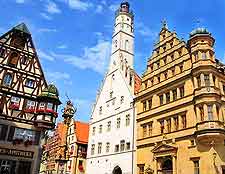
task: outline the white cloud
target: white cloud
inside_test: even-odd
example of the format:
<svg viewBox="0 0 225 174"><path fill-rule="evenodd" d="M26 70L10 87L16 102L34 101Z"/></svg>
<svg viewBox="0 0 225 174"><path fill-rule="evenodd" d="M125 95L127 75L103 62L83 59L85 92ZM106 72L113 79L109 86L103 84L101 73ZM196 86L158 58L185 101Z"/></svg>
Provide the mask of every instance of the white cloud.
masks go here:
<svg viewBox="0 0 225 174"><path fill-rule="evenodd" d="M61 11L58 7L57 4L51 1L48 1L46 5L46 11L51 14L54 14L61 13Z"/></svg>
<svg viewBox="0 0 225 174"><path fill-rule="evenodd" d="M85 11L89 9L89 8L93 6L93 4L92 3L86 2L79 0L64 0L69 6L71 9Z"/></svg>
<svg viewBox="0 0 225 174"><path fill-rule="evenodd" d="M109 6L109 9L114 12L119 9L119 4L113 4Z"/></svg>
<svg viewBox="0 0 225 174"><path fill-rule="evenodd" d="M16 3L21 4L25 3L25 0L16 0Z"/></svg>
<svg viewBox="0 0 225 174"><path fill-rule="evenodd" d="M57 30L55 29L45 28L42 28L38 29L38 32L42 32L40 33L47 32L57 32Z"/></svg>
<svg viewBox="0 0 225 174"><path fill-rule="evenodd" d="M58 82L62 83L63 81L64 85L72 85L72 83L70 74L63 72L55 71L57 72L48 71L46 72L45 73L49 82L52 83L56 84L57 82L60 83Z"/></svg>
<svg viewBox="0 0 225 174"><path fill-rule="evenodd" d="M84 48L84 51L82 55L80 56L71 55L65 54L60 54L52 53L50 57L55 57L53 58L61 59L63 58L66 63L70 64L75 67L82 69L90 69L94 71L102 74L105 72L108 62L110 54L111 46L110 42L108 41L103 40L99 40L97 44L96 45L92 47L88 47Z"/></svg>
<svg viewBox="0 0 225 174"><path fill-rule="evenodd" d="M156 32L149 28L143 23L141 22L137 22L136 26L137 30L138 33L145 37L150 37L151 39L155 39L157 35L157 32Z"/></svg>
<svg viewBox="0 0 225 174"><path fill-rule="evenodd" d="M102 13L103 11L103 6L101 5L97 5L96 8L96 13Z"/></svg>
<svg viewBox="0 0 225 174"><path fill-rule="evenodd" d="M47 20L52 20L52 17L48 15L45 13L40 13L41 16Z"/></svg>
<svg viewBox="0 0 225 174"><path fill-rule="evenodd" d="M56 59L54 57L47 53L41 50L38 50L37 52L40 59L44 59L49 61L53 61Z"/></svg>
<svg viewBox="0 0 225 174"><path fill-rule="evenodd" d="M68 46L64 44L60 45L56 48L60 49L64 49L68 48Z"/></svg>

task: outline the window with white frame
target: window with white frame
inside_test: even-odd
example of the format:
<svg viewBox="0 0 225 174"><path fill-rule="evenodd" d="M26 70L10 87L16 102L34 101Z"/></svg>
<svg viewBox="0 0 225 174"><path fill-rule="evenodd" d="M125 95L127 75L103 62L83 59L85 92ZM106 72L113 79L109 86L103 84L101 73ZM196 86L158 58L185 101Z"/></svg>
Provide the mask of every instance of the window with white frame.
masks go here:
<svg viewBox="0 0 225 174"><path fill-rule="evenodd" d="M120 143L120 150L122 153L125 149L125 140L121 140Z"/></svg>
<svg viewBox="0 0 225 174"><path fill-rule="evenodd" d="M102 150L102 143L98 143L98 154L101 154Z"/></svg>
<svg viewBox="0 0 225 174"><path fill-rule="evenodd" d="M121 120L120 118L117 118L117 128L120 128Z"/></svg>
<svg viewBox="0 0 225 174"><path fill-rule="evenodd" d="M91 155L94 155L95 149L95 144L92 144L91 149Z"/></svg>
<svg viewBox="0 0 225 174"><path fill-rule="evenodd" d="M29 100L27 100L26 109L34 109L35 107L35 101Z"/></svg>
<svg viewBox="0 0 225 174"><path fill-rule="evenodd" d="M30 79L27 79L25 83L25 86L32 88L34 87L34 80Z"/></svg>
<svg viewBox="0 0 225 174"><path fill-rule="evenodd" d="M126 126L129 126L130 124L130 114L127 114L126 117Z"/></svg>
<svg viewBox="0 0 225 174"><path fill-rule="evenodd" d="M110 150L110 143L108 141L106 144L106 152L107 154Z"/></svg>
<svg viewBox="0 0 225 174"><path fill-rule="evenodd" d="M108 121L107 126L107 131L109 132L111 129L111 121Z"/></svg>

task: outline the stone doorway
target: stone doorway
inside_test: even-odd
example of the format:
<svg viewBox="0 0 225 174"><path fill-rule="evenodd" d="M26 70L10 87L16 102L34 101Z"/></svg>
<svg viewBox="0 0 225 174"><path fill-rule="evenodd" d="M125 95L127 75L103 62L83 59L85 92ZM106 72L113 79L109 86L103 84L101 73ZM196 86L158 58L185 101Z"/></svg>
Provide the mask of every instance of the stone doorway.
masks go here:
<svg viewBox="0 0 225 174"><path fill-rule="evenodd" d="M159 169L157 174L172 174L173 172L173 166L172 157L170 156L166 156L168 157L163 157L159 159L158 160L158 161L160 165L160 169Z"/></svg>
<svg viewBox="0 0 225 174"><path fill-rule="evenodd" d="M122 174L122 171L120 167L118 166L116 166L113 171L112 174Z"/></svg>

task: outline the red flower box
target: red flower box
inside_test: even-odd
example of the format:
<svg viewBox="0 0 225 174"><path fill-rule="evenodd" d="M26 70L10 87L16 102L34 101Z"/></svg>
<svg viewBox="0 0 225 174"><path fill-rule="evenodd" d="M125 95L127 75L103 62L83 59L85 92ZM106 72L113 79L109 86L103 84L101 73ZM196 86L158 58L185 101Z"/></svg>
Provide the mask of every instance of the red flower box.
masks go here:
<svg viewBox="0 0 225 174"><path fill-rule="evenodd" d="M13 103L14 104L10 104L9 109L18 110L19 108L19 104Z"/></svg>
<svg viewBox="0 0 225 174"><path fill-rule="evenodd" d="M35 109L33 108L28 108L24 110L24 112L29 113L34 113L35 111Z"/></svg>

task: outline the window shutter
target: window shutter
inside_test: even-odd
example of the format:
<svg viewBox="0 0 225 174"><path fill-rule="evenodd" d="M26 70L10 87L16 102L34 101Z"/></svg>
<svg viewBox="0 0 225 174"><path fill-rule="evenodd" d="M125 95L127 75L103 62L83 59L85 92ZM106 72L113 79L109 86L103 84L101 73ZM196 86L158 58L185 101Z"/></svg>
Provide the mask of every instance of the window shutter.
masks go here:
<svg viewBox="0 0 225 174"><path fill-rule="evenodd" d="M35 140L34 145L39 145L40 138L41 132L39 131L37 131L35 135Z"/></svg>
<svg viewBox="0 0 225 174"><path fill-rule="evenodd" d="M8 126L6 125L0 125L1 129L0 136L0 140L5 140L6 138L7 133L8 129Z"/></svg>
<svg viewBox="0 0 225 174"><path fill-rule="evenodd" d="M13 139L14 134L15 130L15 127L11 126L10 129L8 137L8 141L12 141Z"/></svg>

